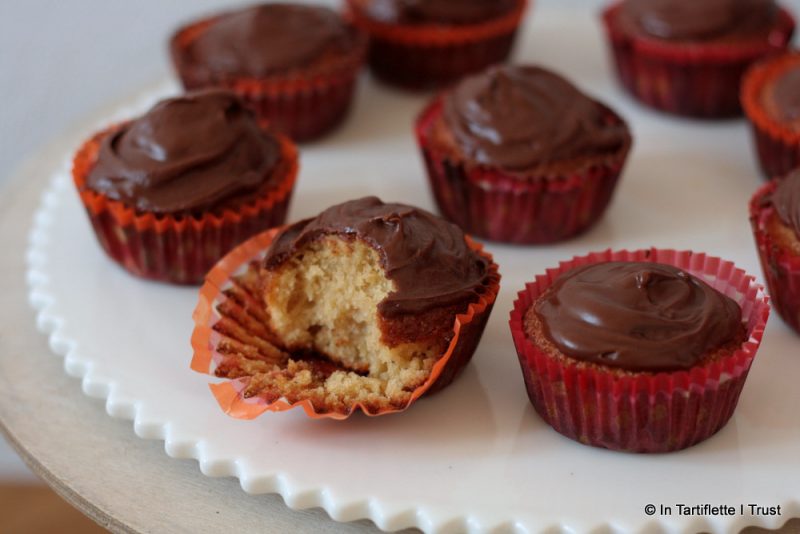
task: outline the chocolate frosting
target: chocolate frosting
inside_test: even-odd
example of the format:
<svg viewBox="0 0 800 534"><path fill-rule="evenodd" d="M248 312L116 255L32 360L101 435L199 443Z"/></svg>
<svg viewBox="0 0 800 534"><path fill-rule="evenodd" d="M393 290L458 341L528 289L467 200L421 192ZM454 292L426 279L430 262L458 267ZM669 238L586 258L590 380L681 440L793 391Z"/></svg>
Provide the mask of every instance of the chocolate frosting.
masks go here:
<svg viewBox="0 0 800 534"><path fill-rule="evenodd" d="M355 44L355 34L333 10L322 7L276 3L261 5L222 15L193 41L189 51L195 61L218 73L262 77L291 69L306 67L326 54L349 50Z"/></svg>
<svg viewBox="0 0 800 534"><path fill-rule="evenodd" d="M581 267L564 274L536 301L534 310L544 325L544 333L562 353L577 359L631 371L669 371L690 369L708 353L733 340L741 327L741 310L735 302L692 275L670 265L636 262L610 262Z"/></svg>
<svg viewBox="0 0 800 534"><path fill-rule="evenodd" d="M774 113L777 120L785 122L793 122L800 119L800 68L793 68L788 70L775 79L773 83L767 86L771 92L773 105L769 109Z"/></svg>
<svg viewBox="0 0 800 534"><path fill-rule="evenodd" d="M767 31L774 23L778 10L774 0L626 0L623 5L621 15L633 24L634 28L649 36L667 40L692 41L708 41L747 36Z"/></svg>
<svg viewBox="0 0 800 534"><path fill-rule="evenodd" d="M279 143L260 129L254 116L233 93L214 90L196 92L161 101L143 116L122 126L102 140L96 162L87 177L85 187L143 211L166 213L212 209L224 203L241 200L261 190L268 182L268 175L280 158Z"/></svg>
<svg viewBox="0 0 800 534"><path fill-rule="evenodd" d="M629 141L630 135L624 123L608 123L608 112L596 102L586 96L563 78L542 68L530 66L495 66L481 74L464 79L444 100L444 119L457 144L466 156L481 164L497 166L510 170L522 170L599 154L612 154Z"/></svg>
<svg viewBox="0 0 800 534"><path fill-rule="evenodd" d="M413 24L435 23L459 25L478 23L501 16L511 11L517 4L517 0L372 0L367 3L367 12L371 18L386 23Z"/></svg>
<svg viewBox="0 0 800 534"><path fill-rule="evenodd" d="M800 170L795 170L780 181L771 198L772 203L780 219L788 226L793 229L800 240Z"/></svg>
<svg viewBox="0 0 800 534"><path fill-rule="evenodd" d="M379 312L386 317L421 313L434 308L452 305L476 299L488 277L488 263L484 258L469 248L459 227L421 209L401 204L384 203L375 197L365 197L328 208L315 218L302 221L290 226L279 235L269 249L265 259L265 268L271 269L281 265L306 244L327 235L335 235L362 241L378 251L387 277L395 283L395 289L379 305Z"/></svg>

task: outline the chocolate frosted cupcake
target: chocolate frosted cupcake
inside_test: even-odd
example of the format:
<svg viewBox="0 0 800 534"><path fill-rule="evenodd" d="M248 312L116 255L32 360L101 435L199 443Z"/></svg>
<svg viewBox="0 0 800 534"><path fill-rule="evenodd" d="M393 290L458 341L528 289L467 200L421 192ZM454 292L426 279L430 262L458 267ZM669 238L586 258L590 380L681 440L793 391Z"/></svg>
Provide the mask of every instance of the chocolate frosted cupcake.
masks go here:
<svg viewBox="0 0 800 534"><path fill-rule="evenodd" d="M194 284L201 282L208 269L232 247L254 234L284 221L297 170L297 153L289 140L263 132L253 115L234 94L223 91L204 91L162 101L141 117L98 133L81 147L74 159L73 178L99 240L108 255L132 273L142 277L178 283Z"/></svg>
<svg viewBox="0 0 800 534"><path fill-rule="evenodd" d="M743 82L741 96L743 108L750 123L761 167L766 177L782 176L800 166L800 95L800 54L792 53L782 55L759 63L748 71Z"/></svg>
<svg viewBox="0 0 800 534"><path fill-rule="evenodd" d="M530 400L543 419L561 434L585 444L630 452L668 452L691 446L715 434L731 417L765 327L769 306L761 288L732 264L700 254L654 249L634 252L607 252L576 258L541 276L520 293L511 316L511 327Z"/></svg>
<svg viewBox="0 0 800 534"><path fill-rule="evenodd" d="M790 41L794 28L793 18L772 0L710 0L699 2L689 2L678 0L624 0L614 4L604 12L604 19L620 78L624 86L641 101L660 110L682 115L708 118L734 116L741 114L738 93L740 80L748 66L758 59L785 49Z"/></svg>
<svg viewBox="0 0 800 534"><path fill-rule="evenodd" d="M479 71L492 64L506 60L511 50L517 29L526 6L526 0L347 0L350 15L356 24L370 35L369 63L374 74L386 82L406 88L417 89L438 87L449 84L468 74Z"/></svg>
<svg viewBox="0 0 800 534"><path fill-rule="evenodd" d="M753 197L750 204L750 216L756 243L764 274L772 300L778 312L787 324L800 334L800 170L796 170L783 178L772 181L760 189Z"/></svg>
<svg viewBox="0 0 800 534"><path fill-rule="evenodd" d="M586 230L601 216L609 202L631 145L631 136L625 122L610 109L585 95L563 78L552 72L534 66L495 66L480 74L464 79L452 90L435 99L421 114L416 125L417 135L437 203L444 216L460 225L468 233L495 240L519 243L544 243L562 240Z"/></svg>
<svg viewBox="0 0 800 534"><path fill-rule="evenodd" d="M422 394L447 386L467 363L476 348L498 290L499 275L491 257L464 236L459 228L427 212L403 204L386 204L372 196L331 207L313 219L305 220L262 237L234 252L209 279L196 315L195 358L193 369L241 381L237 384L228 383L216 395L227 411L250 417L267 410L277 410L301 404L310 415L343 418L358 408L373 416L405 409ZM227 305L222 295L229 295L236 303L262 301L264 311L257 324ZM235 295L236 290L252 295L247 300ZM244 273L225 281L243 265ZM259 267L246 267L248 261L258 261ZM247 276L258 279L258 283L247 283Z"/></svg>
<svg viewBox="0 0 800 534"><path fill-rule="evenodd" d="M357 75L366 53L366 39L332 10L322 7L277 3L259 5L201 20L179 29L171 40L171 54L176 71L187 89L215 86L233 90L254 108L263 121L299 141L314 139L328 132L340 123L349 109Z"/></svg>

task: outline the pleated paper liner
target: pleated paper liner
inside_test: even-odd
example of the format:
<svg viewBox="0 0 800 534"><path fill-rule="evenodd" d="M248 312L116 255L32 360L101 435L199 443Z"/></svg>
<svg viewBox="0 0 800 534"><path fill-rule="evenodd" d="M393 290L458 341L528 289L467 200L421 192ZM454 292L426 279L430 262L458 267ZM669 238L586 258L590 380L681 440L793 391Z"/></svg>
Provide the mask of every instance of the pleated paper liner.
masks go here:
<svg viewBox="0 0 800 534"><path fill-rule="evenodd" d="M781 9L774 27L765 39L723 43L676 43L639 36L632 36L616 23L623 2L616 2L603 12L604 23L621 83L633 96L651 107L674 114L702 118L719 118L740 116L742 112L739 99L740 82L748 66L763 57L782 52L789 45L796 23L788 11Z"/></svg>
<svg viewBox="0 0 800 534"><path fill-rule="evenodd" d="M289 73L262 77L230 76L216 75L203 65L193 62L187 51L191 43L220 17L213 17L195 22L178 30L171 39L170 49L173 65L186 90L210 87L222 87L234 91L255 111L261 122L273 130L283 132L297 142L305 142L320 138L338 126L347 115L351 106L359 72L365 60L367 48L367 38L357 32L354 47L340 58L331 58L325 65L294 70Z"/></svg>
<svg viewBox="0 0 800 534"><path fill-rule="evenodd" d="M742 83L741 98L742 106L749 121L761 168L766 178L784 175L800 165L800 133L781 123L769 115L761 103L761 96L765 86L790 68L800 68L800 53L788 53L758 63L748 71Z"/></svg>
<svg viewBox="0 0 800 534"><path fill-rule="evenodd" d="M508 13L485 22L461 25L427 24L393 24L376 21L365 12L363 0L347 0L348 14L354 24L366 32L370 37L368 60L372 72L380 79L390 84L413 90L440 87L456 81L464 76L481 70L490 65L507 60L513 46L517 29L527 6L527 0L518 0L517 6Z"/></svg>
<svg viewBox="0 0 800 534"><path fill-rule="evenodd" d="M518 294L510 319L510 326L530 400L541 417L559 433L584 444L622 451L655 453L679 450L705 440L722 428L731 417L762 338L769 312L769 304L762 287L751 277L728 261L688 251L650 249L634 251L607 251L574 258L539 276ZM525 313L532 304L560 275L579 266L610 261L642 261L669 264L689 272L740 303L747 339L736 352L685 371L650 373L623 373L597 365L582 365L567 357L557 358L537 346L525 334L523 321Z"/></svg>
<svg viewBox="0 0 800 534"><path fill-rule="evenodd" d="M763 272L772 301L777 312L787 324L800 334L800 256L776 242L768 230L770 220L774 215L774 208L767 202L767 198L772 195L779 182L772 180L760 188L753 196L750 203L750 219Z"/></svg>
<svg viewBox="0 0 800 534"><path fill-rule="evenodd" d="M73 161L73 179L100 245L110 258L134 275L144 278L178 284L200 284L211 267L231 249L246 239L268 228L284 223L298 171L298 156L296 148L287 138L280 137L281 157L277 167L269 171L274 177L258 198L231 209L226 207L220 212L209 212L201 216L161 214L137 211L132 206L86 188L86 179L95 162L102 139L116 130L114 126L95 135L81 146Z"/></svg>
<svg viewBox="0 0 800 534"><path fill-rule="evenodd" d="M602 216L611 200L630 148L631 139L615 153L586 165L577 166L576 170L568 174L550 174L515 176L500 169L457 161L431 139L433 126L442 114L442 100L438 97L423 111L416 121L416 135L426 166L431 187L438 207L443 216L457 224L467 233L495 241L522 244L543 244L561 241L577 235L589 229ZM622 119L603 105L610 123L623 123Z"/></svg>
<svg viewBox="0 0 800 534"><path fill-rule="evenodd" d="M264 365L250 362L263 362L269 365L286 366L289 356L275 346L280 344L266 327L266 311L263 301L263 289L258 267L271 243L282 228L276 228L254 237L233 250L210 273L200 291L200 299L194 313L195 328L192 337L194 356L190 367L197 372L217 376L219 370L242 370L235 379L209 385L222 410L234 418L253 419L266 412L279 412L301 407L308 417L343 420L359 410L369 416L379 416L403 411L424 394L436 391L450 384L470 360L479 342L499 290L498 267L480 245L467 238L470 248L491 262L489 280L480 297L455 319L452 338L446 351L435 363L427 380L413 391L406 405L379 408L357 403L344 410L331 410L324 406L317 406L309 399L288 399L273 391L260 391L255 386L257 378L255 373L248 375L247 369ZM317 362L328 367L335 367L331 362Z"/></svg>

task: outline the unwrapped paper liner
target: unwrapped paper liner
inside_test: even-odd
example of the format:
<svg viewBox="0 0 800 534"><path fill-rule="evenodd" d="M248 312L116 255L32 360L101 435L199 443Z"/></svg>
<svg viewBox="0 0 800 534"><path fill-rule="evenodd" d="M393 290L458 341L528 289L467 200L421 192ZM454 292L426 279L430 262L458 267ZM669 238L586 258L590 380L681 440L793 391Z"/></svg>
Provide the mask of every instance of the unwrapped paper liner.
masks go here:
<svg viewBox="0 0 800 534"><path fill-rule="evenodd" d="M319 412L308 399L293 404L282 398L270 401L258 395L247 398L244 394L249 382L250 376L209 385L222 410L234 418L253 419L267 411L278 412L301 407L308 417L342 420L359 410L370 416L376 416L403 411L424 394L436 391L450 384L470 360L478 344L498 293L500 276L491 255L483 251L481 245L467 238L469 247L489 261L489 280L478 300L470 304L466 312L456 316L453 336L444 355L437 360L424 384L414 390L408 403L403 407L373 411L359 403L353 406L346 412ZM253 262L262 259L273 240L283 228L275 228L254 237L233 250L212 269L200 291L200 298L193 315L195 326L191 341L194 352L191 368L198 372L214 376L216 368L229 357L215 350L224 336L214 328L223 317L220 310L226 299L225 291L232 286L231 278L244 273ZM247 324L241 324L242 328L247 329Z"/></svg>
<svg viewBox="0 0 800 534"><path fill-rule="evenodd" d="M604 213L611 200L631 145L630 139L614 153L591 163L576 165L576 170L568 173L534 173L529 176L516 176L497 168L458 161L431 140L433 127L442 114L443 103L440 97L427 106L416 120L416 134L436 203L443 216L457 224L468 234L496 241L523 244L546 244L564 240L577 235L591 227ZM622 119L609 109L602 105L609 123L623 123Z"/></svg>
<svg viewBox="0 0 800 534"><path fill-rule="evenodd" d="M763 272L772 301L776 310L783 320L797 332L800 333L800 256L774 242L772 237L768 230L769 219L774 215L774 208L768 205L765 201L774 191L778 184L775 179L759 189L752 198L750 204L750 218L756 244Z"/></svg>
<svg viewBox="0 0 800 534"><path fill-rule="evenodd" d="M651 107L675 114L703 118L715 118L739 116L742 112L739 100L739 88L742 77L750 64L764 57L781 52L789 45L795 27L794 19L788 11L780 8L775 26L766 37L757 41L748 40L714 43L679 43L652 38L642 35L632 35L618 24L618 15L623 2L616 2L603 12L604 23L621 83L632 95Z"/></svg>
<svg viewBox="0 0 800 534"><path fill-rule="evenodd" d="M109 257L133 274L144 278L178 284L200 284L211 267L231 249L248 238L271 227L284 223L298 171L298 156L296 147L286 138L278 135L281 157L275 168L270 169L270 182L258 197L232 209L227 208L198 215L176 215L137 211L131 206L85 187L87 177L95 163L102 139L117 130L118 126L100 132L83 144L75 155L72 172L74 182L99 242Z"/></svg>
<svg viewBox="0 0 800 534"><path fill-rule="evenodd" d="M519 293L510 317L510 325L530 400L540 416L558 432L581 443L621 451L657 453L683 449L706 439L722 428L732 415L749 370L761 341L769 312L768 298L753 278L730 263L698 252L650 249L635 251L607 251L574 258L539 276ZM732 354L685 371L653 373L629 373L579 361L563 356L557 358L537 346L525 334L524 315L531 305L560 275L580 266L610 261L638 261L668 264L689 272L735 300L740 305L746 330L746 341Z"/></svg>

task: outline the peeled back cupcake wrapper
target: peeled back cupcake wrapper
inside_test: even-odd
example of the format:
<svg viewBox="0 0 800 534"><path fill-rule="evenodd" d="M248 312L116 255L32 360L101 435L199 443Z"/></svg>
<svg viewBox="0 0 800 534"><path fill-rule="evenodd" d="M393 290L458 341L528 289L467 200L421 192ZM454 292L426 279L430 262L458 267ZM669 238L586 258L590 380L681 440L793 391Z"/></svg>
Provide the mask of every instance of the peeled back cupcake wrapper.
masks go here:
<svg viewBox="0 0 800 534"><path fill-rule="evenodd" d="M181 29L174 36L170 44L173 64L186 90L210 87L222 87L237 93L256 113L261 123L287 135L295 141L308 141L318 138L336 127L347 114L354 95L358 74L365 60L367 43L362 38L349 54L324 70L304 72L301 68L288 75L278 75L263 78L241 77L216 77L185 59L185 52L188 45L218 18L200 20Z"/></svg>
<svg viewBox="0 0 800 534"><path fill-rule="evenodd" d="M722 428L732 415L749 370L761 341L769 312L768 298L753 278L727 261L688 251L650 249L635 251L608 251L575 258L539 276L518 294L510 319L510 325L529 397L538 414L559 433L584 444L629 452L667 452L686 448L708 438ZM620 374L566 358L557 359L538 347L525 334L523 320L525 313L532 304L560 275L579 266L610 261L639 261L669 264L689 272L739 303L746 326L747 340L736 353L686 371Z"/></svg>
<svg viewBox="0 0 800 534"><path fill-rule="evenodd" d="M501 170L477 165L470 167L455 161L447 154L437 150L429 138L431 126L442 112L442 101L438 98L424 110L417 120L416 134L426 165L434 197L442 215L459 225L467 233L495 241L526 244L540 244L561 241L585 231L601 217L610 202L630 148L630 143L603 161L571 174L554 176L545 175L520 178L505 173ZM607 109L610 120L620 120L612 111Z"/></svg>
<svg viewBox="0 0 800 534"><path fill-rule="evenodd" d="M442 86L496 63L504 61L510 54L518 27L527 6L528 0L519 0L517 6L507 14L485 22L464 25L412 24L392 24L379 22L362 13L357 0L348 0L348 15L356 26L364 30L370 37L369 64L378 77L399 86L414 89Z"/></svg>
<svg viewBox="0 0 800 534"><path fill-rule="evenodd" d="M73 162L73 179L99 242L109 257L128 271L140 277L179 284L199 284L212 266L231 249L246 239L266 229L284 223L298 170L297 150L288 139L280 138L281 152L279 167L270 171L281 173L274 189L265 192L264 196L241 206L235 211L226 208L220 213L206 213L202 217L147 213L139 213L129 205L87 189L81 191L97 156L101 140L116 128L112 127L95 135L79 149Z"/></svg>
<svg viewBox="0 0 800 534"><path fill-rule="evenodd" d="M759 161L765 177L783 176L800 165L800 133L772 118L761 104L761 94L765 85L777 75L793 65L800 67L800 54L792 53L761 62L748 71L742 83L741 98L742 106L750 123Z"/></svg>
<svg viewBox="0 0 800 534"><path fill-rule="evenodd" d="M263 321L259 321L258 316L264 313L263 297L257 285L251 286L237 282L245 275L254 273L254 265L261 260L272 242L283 228L274 228L250 239L233 250L212 269L200 291L200 299L194 313L195 328L192 336L193 358L191 366L194 371L215 376L216 368L226 365L237 365L236 361L243 353L253 358L264 359L263 341L268 335ZM470 360L478 344L498 293L500 275L491 255L483 251L482 246L467 238L470 248L485 257L490 263L489 282L479 299L469 305L466 313L456 316L453 337L446 351L434 365L427 380L414 391L409 402L403 407L373 411L357 402L345 412L321 411L308 400L291 402L284 398L268 398L262 394L251 395L248 390L252 377L248 376L209 385L222 410L234 418L253 419L268 411L279 412L301 407L310 418L345 419L360 409L370 417L403 411L424 394L434 392L450 384ZM225 349L232 346L236 347L237 355L227 354Z"/></svg>
<svg viewBox="0 0 800 534"><path fill-rule="evenodd" d="M764 208L764 199L771 194L777 186L777 182L772 181L758 190L753 197L750 203L750 219L762 269L774 307L785 322L800 334L800 256L796 255L775 243L767 229L767 224L774 211L770 208Z"/></svg>
<svg viewBox="0 0 800 534"><path fill-rule="evenodd" d="M618 27L616 18L623 2L617 2L604 11L603 19L611 46L619 77L622 83L636 98L657 109L681 115L708 118L738 116L741 112L738 90L742 77L749 65L760 58L785 50L791 39L796 24L787 10L780 10L775 28L764 43L706 43L692 44L667 42L642 36L630 36Z"/></svg>

